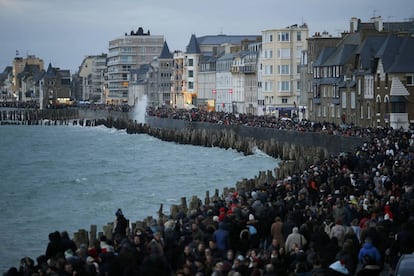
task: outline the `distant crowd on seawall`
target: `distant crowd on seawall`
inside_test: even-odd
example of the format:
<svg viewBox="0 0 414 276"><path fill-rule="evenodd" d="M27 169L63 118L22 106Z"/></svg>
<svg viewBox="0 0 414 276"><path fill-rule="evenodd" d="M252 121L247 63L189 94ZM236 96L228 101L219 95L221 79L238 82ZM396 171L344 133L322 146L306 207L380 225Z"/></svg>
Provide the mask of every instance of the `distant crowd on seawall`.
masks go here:
<svg viewBox="0 0 414 276"><path fill-rule="evenodd" d="M45 247L45 253L35 259L23 257L19 266L10 268L4 275L240 275L245 276L296 275L385 275L393 271L400 255L414 253L414 136L411 132L400 129L362 129L355 127L344 128L330 124L304 122L219 113L210 113L197 110L174 110L160 109L149 111L148 116L196 121L203 121L227 125L236 124L248 124L252 126L287 128L297 131L326 131L333 135L365 136L366 142L351 151L333 155L282 177L265 177L257 181L248 181L201 201L196 199L188 207L184 204L170 215L164 215L160 209L159 218L133 223L124 216L122 210L114 210L114 221L104 232L81 239L70 235L63 230L49 233L49 242Z"/></svg>

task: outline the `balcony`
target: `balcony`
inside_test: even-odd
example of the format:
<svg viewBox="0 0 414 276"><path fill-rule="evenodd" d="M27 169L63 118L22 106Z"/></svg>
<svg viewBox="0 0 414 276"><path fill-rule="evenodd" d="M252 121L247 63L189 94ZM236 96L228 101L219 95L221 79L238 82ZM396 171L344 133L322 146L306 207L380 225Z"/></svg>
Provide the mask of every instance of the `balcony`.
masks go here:
<svg viewBox="0 0 414 276"><path fill-rule="evenodd" d="M340 98L332 98L331 101L332 104L336 105L340 105L340 101L341 103Z"/></svg>

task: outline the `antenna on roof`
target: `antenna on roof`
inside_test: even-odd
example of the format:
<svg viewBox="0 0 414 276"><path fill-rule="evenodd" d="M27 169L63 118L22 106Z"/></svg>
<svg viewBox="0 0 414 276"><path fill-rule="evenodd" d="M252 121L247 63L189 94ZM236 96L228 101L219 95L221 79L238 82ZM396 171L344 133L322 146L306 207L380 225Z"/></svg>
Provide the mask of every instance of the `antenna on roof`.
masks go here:
<svg viewBox="0 0 414 276"><path fill-rule="evenodd" d="M220 27L220 35L224 34L223 33L223 27Z"/></svg>

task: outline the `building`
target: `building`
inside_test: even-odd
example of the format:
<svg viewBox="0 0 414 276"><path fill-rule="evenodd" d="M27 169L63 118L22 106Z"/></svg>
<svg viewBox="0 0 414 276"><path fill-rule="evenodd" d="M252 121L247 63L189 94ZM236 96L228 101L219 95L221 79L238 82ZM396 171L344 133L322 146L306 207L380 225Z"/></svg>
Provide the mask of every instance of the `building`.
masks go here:
<svg viewBox="0 0 414 276"><path fill-rule="evenodd" d="M175 51L173 54L173 67L171 89L171 97L172 107L177 108L183 108L184 106L184 98L183 94L184 86L184 80L183 76L184 72L184 52L180 51Z"/></svg>
<svg viewBox="0 0 414 276"><path fill-rule="evenodd" d="M80 94L76 99L79 101L87 101L93 103L103 103L105 79L105 75L107 70L106 63L107 58L107 54L103 54L99 55L93 55L85 57L80 67L78 72L80 84Z"/></svg>
<svg viewBox="0 0 414 276"><path fill-rule="evenodd" d="M305 112L306 112L305 118L316 122L316 117L315 107L314 103L320 102L320 94L317 89L312 86L317 84L313 82L314 64L318 57L323 58L327 55L328 52L335 48L337 44L341 41L341 37L335 37L331 36L328 32L316 32L313 36L307 39L308 42L307 49L304 54L303 62L302 64L305 68L303 74L301 75L302 85L302 90L300 102L306 106ZM322 50L323 54L321 55Z"/></svg>
<svg viewBox="0 0 414 276"><path fill-rule="evenodd" d="M12 87L13 83L13 77L12 70L13 72L12 66L7 66L1 74L0 72L0 100L3 101L10 101L14 100Z"/></svg>
<svg viewBox="0 0 414 276"><path fill-rule="evenodd" d="M266 30L262 31L262 44L261 69L262 73L261 78L261 89L264 97L265 113L281 117L292 117L297 115L297 111L300 94L300 68L302 51L307 49L308 28L306 24L299 25L296 24L285 28Z"/></svg>
<svg viewBox="0 0 414 276"><path fill-rule="evenodd" d="M151 63L142 65L137 69L131 70L129 78L130 80L128 106L134 106L145 99L145 103L153 107L171 106L171 89L173 66L173 56L170 52L167 44L165 41L164 44L163 49L159 57L155 58Z"/></svg>
<svg viewBox="0 0 414 276"><path fill-rule="evenodd" d="M44 70L44 64L43 60L39 58L34 55L28 55L25 57L15 57L13 61L12 70L12 97L16 100L21 101L22 99L21 83L19 78L18 78L20 73L25 69L26 65L32 65L37 66L41 69L39 70Z"/></svg>
<svg viewBox="0 0 414 276"><path fill-rule="evenodd" d="M137 69L144 64L150 64L154 58L159 56L162 51L164 43L164 37L161 35L151 35L150 32L144 33L143 29L140 27L136 32L132 31L128 34L110 41L109 44L109 50L107 62L108 78L107 82L108 86L108 93L105 98L105 103L109 104L120 105L128 103L128 91L129 81L128 77L130 70Z"/></svg>
<svg viewBox="0 0 414 276"><path fill-rule="evenodd" d="M59 68L53 68L50 62L47 69L38 80L39 89L39 93L40 109L47 108L57 108L62 107L73 104L73 99L71 93L71 76L69 70L62 70Z"/></svg>
<svg viewBox="0 0 414 276"><path fill-rule="evenodd" d="M312 80L311 91L309 95L309 114L312 121L327 122L345 126L354 125L365 127L388 127L408 129L414 121L413 102L413 90L412 79L414 68L412 61L414 58L412 50L414 46L412 34L412 23L402 22L399 26L395 21L391 24L382 21L382 17L374 17L367 23L362 23L359 19L351 18L349 32L343 33L338 43L330 43L321 44L322 40L313 38L309 40L310 49L319 49L313 53L308 52L308 62L312 68Z"/></svg>
<svg viewBox="0 0 414 276"><path fill-rule="evenodd" d="M155 59L152 63L155 68L157 68L156 73L157 71L157 82L158 86L155 93L149 95L149 99L152 103L152 106L158 107L163 106L170 106L172 103L171 93L172 91L172 82L173 60L173 55L170 51L167 42L164 42L163 48L159 57Z"/></svg>
<svg viewBox="0 0 414 276"><path fill-rule="evenodd" d="M233 61L236 53L242 51L242 44L256 43L261 40L260 35L210 35L197 38L194 34L191 37L185 53L178 53L174 55L174 68L181 70L177 73L174 72L173 76L174 82L173 89L176 98L175 102L177 107L196 107L211 110L231 112L239 107L237 112L241 112L244 108L244 104L239 104L244 100L244 95L240 94L245 91L238 89L239 94L232 94L234 85L231 71ZM182 59L182 69L179 67ZM246 60L242 58L239 60Z"/></svg>
<svg viewBox="0 0 414 276"><path fill-rule="evenodd" d="M34 104L35 106L39 104L40 98L39 89L37 89L37 85L38 81L44 73L44 71L39 64L26 64L22 72L20 72L17 76L18 83L20 87L18 97L19 101L27 103L30 102Z"/></svg>

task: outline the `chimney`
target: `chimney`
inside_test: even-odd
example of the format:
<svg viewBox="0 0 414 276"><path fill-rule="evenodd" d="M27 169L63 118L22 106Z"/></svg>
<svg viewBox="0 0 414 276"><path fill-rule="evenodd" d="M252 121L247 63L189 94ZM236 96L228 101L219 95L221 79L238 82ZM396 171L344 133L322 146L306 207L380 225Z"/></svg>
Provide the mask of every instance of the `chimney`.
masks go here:
<svg viewBox="0 0 414 276"><path fill-rule="evenodd" d="M384 31L383 30L383 21L381 16L375 16L377 17L373 17L372 16L371 21L374 22L375 27L378 32Z"/></svg>
<svg viewBox="0 0 414 276"><path fill-rule="evenodd" d="M354 17L352 17L350 21L350 33L357 32L358 30L358 22L359 22L358 18Z"/></svg>

